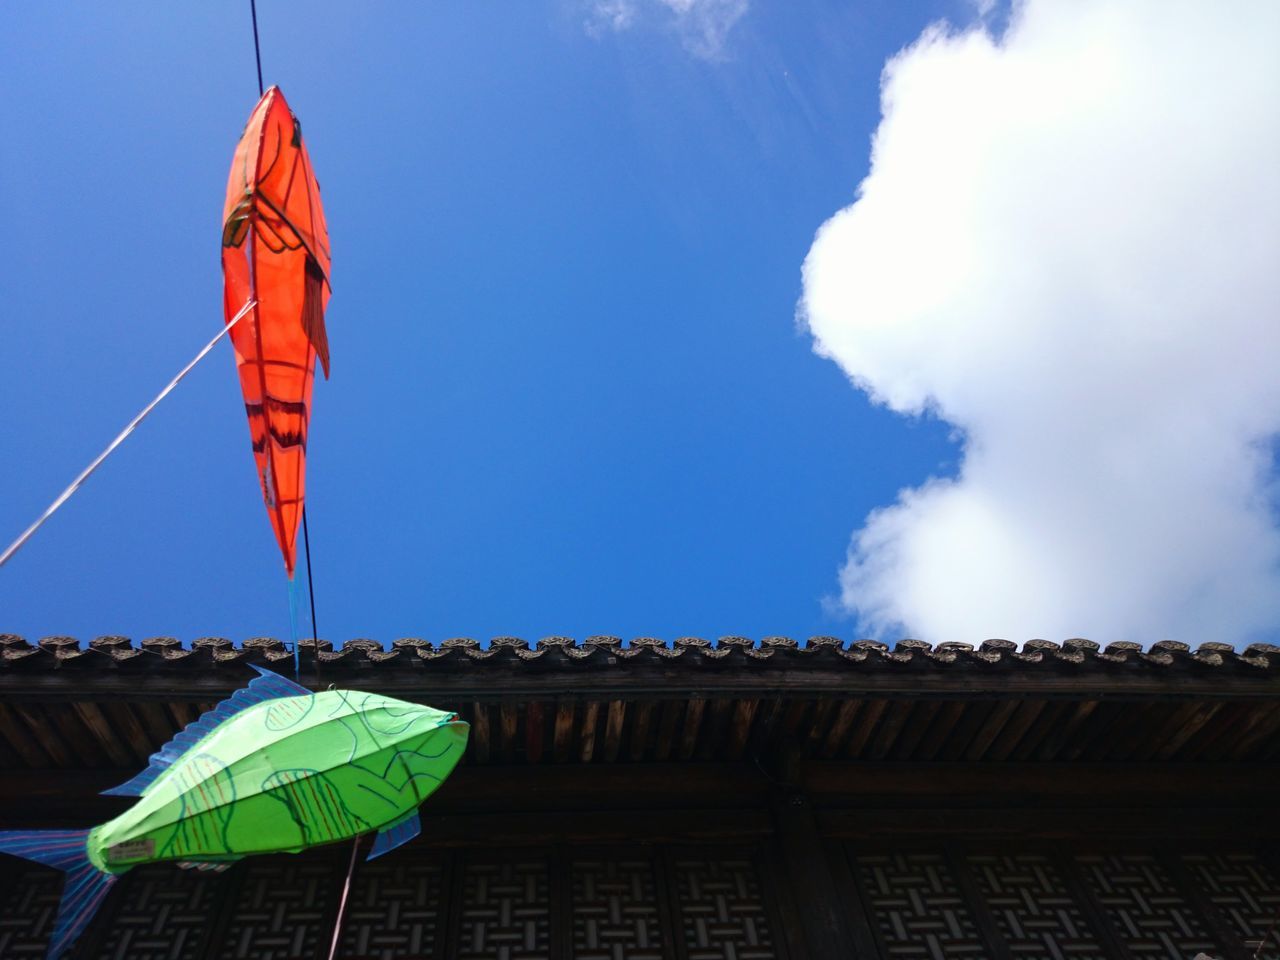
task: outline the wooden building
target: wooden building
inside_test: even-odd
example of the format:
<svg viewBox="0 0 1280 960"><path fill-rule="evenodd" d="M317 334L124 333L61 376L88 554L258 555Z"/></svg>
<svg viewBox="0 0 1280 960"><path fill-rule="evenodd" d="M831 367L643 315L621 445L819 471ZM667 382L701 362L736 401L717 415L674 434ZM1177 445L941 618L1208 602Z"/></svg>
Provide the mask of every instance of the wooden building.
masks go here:
<svg viewBox="0 0 1280 960"><path fill-rule="evenodd" d="M1280 940L1258 948L1280 905L1280 648L1117 644L947 645L725 640L592 640L400 642L391 649L356 640L337 651L305 649L302 682L375 691L456 710L472 724L471 747L452 779L422 808L423 836L354 873L339 955L350 960L803 960L807 958L1164 958L1280 956ZM97 793L132 776L175 731L250 679L249 662L292 673L292 658L276 641L98 641L0 639L0 827L87 826L111 817L129 802ZM342 845L302 855L246 860L222 875L146 866L117 884L74 956L136 960L326 957L351 847ZM42 957L62 878L51 870L0 856L0 960Z"/></svg>

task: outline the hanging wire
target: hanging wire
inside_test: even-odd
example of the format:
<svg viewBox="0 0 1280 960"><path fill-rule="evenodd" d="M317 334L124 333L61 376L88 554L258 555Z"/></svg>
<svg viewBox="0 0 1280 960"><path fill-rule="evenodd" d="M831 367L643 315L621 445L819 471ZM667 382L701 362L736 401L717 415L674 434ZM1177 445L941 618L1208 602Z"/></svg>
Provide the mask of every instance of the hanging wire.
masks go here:
<svg viewBox="0 0 1280 960"><path fill-rule="evenodd" d="M141 412L137 414L115 438L72 482L35 521L12 543L0 555L0 568L4 565L68 499L78 490L88 478L107 458L137 427L142 421L213 348L244 317L257 305L257 300L250 300L241 309L195 356Z"/></svg>
<svg viewBox="0 0 1280 960"><path fill-rule="evenodd" d="M312 566L309 541L309 535L306 506L304 502L302 513L302 524L304 540L304 549L307 569L308 591L315 658L316 684L320 685L320 671L321 667L318 628L316 624L315 601L312 574Z"/></svg>
<svg viewBox="0 0 1280 960"><path fill-rule="evenodd" d="M338 950L342 927L360 843L360 836L353 838L351 854L338 907L330 948L328 956L329 960L335 960Z"/></svg>
<svg viewBox="0 0 1280 960"><path fill-rule="evenodd" d="M250 0L253 29L254 45L257 70L257 77L260 99L264 92L262 68L256 10L256 0Z"/></svg>

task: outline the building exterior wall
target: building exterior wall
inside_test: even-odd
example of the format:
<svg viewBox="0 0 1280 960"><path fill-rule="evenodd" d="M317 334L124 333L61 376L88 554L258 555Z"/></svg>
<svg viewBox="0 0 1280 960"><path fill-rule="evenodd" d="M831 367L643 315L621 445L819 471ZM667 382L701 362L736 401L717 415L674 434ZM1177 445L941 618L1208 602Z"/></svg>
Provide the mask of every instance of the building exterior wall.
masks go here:
<svg viewBox="0 0 1280 960"><path fill-rule="evenodd" d="M804 884L787 872L785 853L776 838L746 842L677 844L621 843L440 850L421 842L356 868L337 955L353 960L794 960L817 956L802 929L812 905L796 896ZM878 958L1074 958L1173 958L1250 956L1280 905L1280 875L1261 851L1243 848L1137 844L1093 852L1043 845L874 844L830 840L834 898L859 945L850 953ZM106 960L297 960L327 956L350 847L310 855L252 859L219 876L158 865L134 871L116 890L74 956ZM59 873L7 860L0 911L0 958L42 958L62 883ZM1280 959L1280 947L1269 946L1259 956Z"/></svg>

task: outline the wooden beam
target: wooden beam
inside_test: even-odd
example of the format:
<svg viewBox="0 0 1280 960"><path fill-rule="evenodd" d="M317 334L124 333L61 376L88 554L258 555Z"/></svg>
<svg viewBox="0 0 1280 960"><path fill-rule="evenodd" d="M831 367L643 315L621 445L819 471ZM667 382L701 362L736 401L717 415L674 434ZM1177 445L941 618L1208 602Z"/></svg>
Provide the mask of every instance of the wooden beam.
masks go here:
<svg viewBox="0 0 1280 960"><path fill-rule="evenodd" d="M164 704L155 701L140 700L130 705L138 717L154 752L162 748L176 732L171 719L164 708Z"/></svg>
<svg viewBox="0 0 1280 960"><path fill-rule="evenodd" d="M825 759L832 759L838 754L862 704L857 700L842 700L820 751L820 756Z"/></svg>
<svg viewBox="0 0 1280 960"><path fill-rule="evenodd" d="M600 704L598 701L590 701L585 706L580 734L580 745L579 758L582 763L590 763L594 754Z"/></svg>
<svg viewBox="0 0 1280 960"><path fill-rule="evenodd" d="M690 759L693 755L696 746L706 702L704 699L692 699L687 702L685 712L684 725L680 739L679 752L679 757L684 760Z"/></svg>
<svg viewBox="0 0 1280 960"><path fill-rule="evenodd" d="M669 700L663 703L657 738L654 747L653 760L663 762L669 759L675 747L676 733L677 726L684 709L684 704L677 700Z"/></svg>
<svg viewBox="0 0 1280 960"><path fill-rule="evenodd" d="M94 741L113 765L123 768L130 766L132 762L131 754L122 745L112 729L107 719L97 704L89 701L75 701L70 705L81 721L90 732ZM107 766L100 763L94 766Z"/></svg>
<svg viewBox="0 0 1280 960"><path fill-rule="evenodd" d="M632 762L638 762L644 759L649 743L649 738L655 706L650 700L637 704L631 733L629 757Z"/></svg>
<svg viewBox="0 0 1280 960"><path fill-rule="evenodd" d="M48 722L52 723L61 739L68 747L74 756L77 766L93 767L103 765L91 737L84 737L84 731L79 721L78 716L70 704L46 704L43 710Z"/></svg>
<svg viewBox="0 0 1280 960"><path fill-rule="evenodd" d="M738 700L734 706L732 719L730 725L728 744L726 748L726 758L731 761L739 761L743 756L751 734L753 721L759 705L759 699L750 698Z"/></svg>
<svg viewBox="0 0 1280 960"><path fill-rule="evenodd" d="M606 718L603 757L604 762L611 763L617 760L622 744L622 735L626 714L626 702L622 700L614 700L609 702L606 713Z"/></svg>
<svg viewBox="0 0 1280 960"><path fill-rule="evenodd" d="M722 746L728 738L731 713L734 701L728 698L718 698L711 701L708 713L707 731L696 754L700 760L718 759Z"/></svg>
<svg viewBox="0 0 1280 960"><path fill-rule="evenodd" d="M131 750L138 765L146 766L153 748L150 741L137 717L130 708L129 704L122 701L112 701L101 704L115 736Z"/></svg>
<svg viewBox="0 0 1280 960"><path fill-rule="evenodd" d="M1176 809L1212 834L1248 838L1265 831L1280 832L1280 822L1267 814L1280 802L1280 764L1108 764L912 763L889 761L880 764L800 762L793 779L821 816L848 817L854 824L867 811L893 811L902 824L879 823L891 835L928 823L927 833L997 830L1032 822L1037 836L1053 833L1059 826L1045 810L1069 811L1073 828L1102 829L1114 817L1168 824L1167 810ZM771 779L754 763L671 763L460 766L423 808L431 815L456 812L524 814L537 811L767 807ZM0 821L54 818L67 813L99 822L117 814L130 801L96 794L135 775L136 767L99 770L8 770L0 778ZM1220 810L1234 810L1242 820L1217 819Z"/></svg>
<svg viewBox="0 0 1280 960"><path fill-rule="evenodd" d="M14 704L12 710L22 719L29 731L29 735L35 740L48 755L55 766L70 767L76 765L71 750L63 741L61 737L45 716L42 708L34 704Z"/></svg>
<svg viewBox="0 0 1280 960"><path fill-rule="evenodd" d="M1064 717L1072 710L1073 704L1069 701L1035 701L1045 703L1044 708L1038 718L1038 722L1034 723L1021 739L1012 753L1010 758L1016 761L1025 761L1033 757L1044 742L1064 721Z"/></svg>
<svg viewBox="0 0 1280 960"><path fill-rule="evenodd" d="M28 767L41 768L51 766L51 760L45 750L31 734L26 722L0 698L0 729L12 750L19 755Z"/></svg>
<svg viewBox="0 0 1280 960"><path fill-rule="evenodd" d="M557 703L553 734L553 758L556 763L564 763L568 761L570 754L574 721L575 705L573 701L566 700Z"/></svg>
<svg viewBox="0 0 1280 960"><path fill-rule="evenodd" d="M956 838L958 834L968 843L979 844L1061 840L1076 844L1115 845L1198 840L1238 844L1280 839L1280 823L1265 819L1257 806L1130 808L1063 808L1048 806L1039 809L984 807L980 817L962 817L956 809L929 808L906 811L898 805L890 808L827 809L818 811L817 820L824 836L879 843L890 837L896 845ZM1247 842L1231 823L1250 823Z"/></svg>
<svg viewBox="0 0 1280 960"><path fill-rule="evenodd" d="M1069 849L1059 849L1053 859L1072 899L1080 908L1088 925L1096 937L1104 955L1122 960L1135 960L1126 942L1114 925L1093 889L1091 884Z"/></svg>
<svg viewBox="0 0 1280 960"><path fill-rule="evenodd" d="M519 706L515 703L504 703L499 705L499 757L505 763L510 763L514 761L517 742L517 734L519 719Z"/></svg>
<svg viewBox="0 0 1280 960"><path fill-rule="evenodd" d="M910 758L917 761L931 761L937 756L946 740L951 734L968 704L966 701L952 701L944 704L930 725L928 732Z"/></svg>
<svg viewBox="0 0 1280 960"><path fill-rule="evenodd" d="M1072 711L1043 744L1037 757L1040 761L1050 761L1056 759L1064 746L1069 742L1081 725L1087 721L1099 704L1099 700L1086 700L1078 703Z"/></svg>
<svg viewBox="0 0 1280 960"><path fill-rule="evenodd" d="M892 755L896 760L909 760L930 728L935 717L943 705L943 701L928 700L917 702L901 734L894 745Z"/></svg>
<svg viewBox="0 0 1280 960"><path fill-rule="evenodd" d="M671 698L757 697L887 699L896 697L991 700L1022 699L1031 696L1058 698L1191 700L1208 698L1270 700L1280 688L1280 674L1276 670L1245 672L1223 668L1195 671L1136 663L1123 667L1046 670L967 664L938 665L919 670L904 670L895 665L854 664L823 659L743 661L709 670L705 660L689 652L676 659L641 658L606 663L603 657L583 662L550 652L531 670L506 660L453 660L399 665L336 661L325 665L326 679L343 686L357 683L360 689L423 702L482 700L488 702L558 698L568 689L587 699L665 700ZM246 669L242 662L149 661L147 670L94 661L93 667L73 663L56 670L31 667L0 670L0 697L10 703L73 699L180 700L218 702L244 686Z"/></svg>
<svg viewBox="0 0 1280 960"><path fill-rule="evenodd" d="M991 761L1002 761L1007 759L1048 704L1048 701L1036 699L1025 701L1019 705L1004 727L985 752L983 759Z"/></svg>
<svg viewBox="0 0 1280 960"><path fill-rule="evenodd" d="M896 700L888 708L867 752L867 760L878 761L887 757L899 738L916 704L908 700Z"/></svg>
<svg viewBox="0 0 1280 960"><path fill-rule="evenodd" d="M997 737L1003 730L1016 710L1022 705L1016 701L1006 701L996 705L977 732L964 753L965 759L974 761L985 759L988 750Z"/></svg>
<svg viewBox="0 0 1280 960"><path fill-rule="evenodd" d="M789 883L796 888L796 899L802 906L797 919L801 925L809 956L827 958L850 957L855 955L854 937L846 919L846 909L835 897L836 887L827 863L824 840L819 834L811 806L803 794L778 792L773 798L772 809L781 853Z"/></svg>
<svg viewBox="0 0 1280 960"><path fill-rule="evenodd" d="M882 715L888 707L889 701L880 699L865 702L852 735L846 747L845 756L851 759L856 759L860 757Z"/></svg>
<svg viewBox="0 0 1280 960"><path fill-rule="evenodd" d="M1172 733L1168 740L1155 754L1155 759L1166 760L1172 757L1222 709L1225 704L1221 701L1199 704L1191 715L1183 721L1182 726Z"/></svg>
<svg viewBox="0 0 1280 960"><path fill-rule="evenodd" d="M973 919L976 928L987 949L986 955L993 960L1014 960L1013 954L983 893L966 858L954 848L947 848L944 855Z"/></svg>
<svg viewBox="0 0 1280 960"><path fill-rule="evenodd" d="M1192 909L1205 923L1217 947L1225 953L1227 960L1255 960L1235 929L1229 918L1222 913L1210 897L1206 896L1177 854L1166 852L1158 857L1160 864L1168 874L1174 886Z"/></svg>
<svg viewBox="0 0 1280 960"><path fill-rule="evenodd" d="M537 764L542 761L545 730L544 713L542 702L533 701L526 706L525 727L525 758L528 763Z"/></svg>
<svg viewBox="0 0 1280 960"><path fill-rule="evenodd" d="M488 763L490 756L490 727L488 705L481 703L474 703L472 707L471 728L469 743L469 751L478 763Z"/></svg>

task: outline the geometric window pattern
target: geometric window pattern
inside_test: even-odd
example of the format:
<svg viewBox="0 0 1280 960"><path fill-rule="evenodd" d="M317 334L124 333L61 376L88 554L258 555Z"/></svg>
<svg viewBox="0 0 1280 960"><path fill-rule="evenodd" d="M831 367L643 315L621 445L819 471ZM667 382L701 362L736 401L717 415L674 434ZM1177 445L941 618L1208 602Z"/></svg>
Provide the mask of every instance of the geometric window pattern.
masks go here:
<svg viewBox="0 0 1280 960"><path fill-rule="evenodd" d="M114 912L114 922L106 932L96 956L101 960L197 960L215 893L224 877L220 874L193 870L176 870L167 864L135 868L121 892L120 901Z"/></svg>
<svg viewBox="0 0 1280 960"><path fill-rule="evenodd" d="M930 853L879 855L861 855L857 857L862 883L890 957L942 959L950 958L985 957L988 952L978 933L960 888L943 855Z"/></svg>
<svg viewBox="0 0 1280 960"><path fill-rule="evenodd" d="M550 960L549 928L550 914L548 864L544 861L522 858L497 862L469 863L465 866L464 894L457 948L458 960L483 960L493 957L503 960Z"/></svg>
<svg viewBox="0 0 1280 960"><path fill-rule="evenodd" d="M763 900L758 869L750 857L720 858L678 856L673 861L682 933L689 960L772 960L776 957Z"/></svg>
<svg viewBox="0 0 1280 960"><path fill-rule="evenodd" d="M1043 855L1022 854L994 856L969 856L968 864L1014 958L1023 960L1105 960L1105 954L1051 859Z"/></svg>
<svg viewBox="0 0 1280 960"><path fill-rule="evenodd" d="M339 950L344 960L654 960L675 956L695 960L780 960L784 955L771 905L786 880L765 870L751 848L703 846L670 850L630 843L610 847L546 852L461 852L447 857L411 848L372 863L359 863L351 887ZM1134 960L1224 955L1213 931L1222 933L1237 956L1243 940L1249 957L1280 907L1280 876L1257 852L1184 853L1172 860L1136 853L1061 858L1036 852L975 853L953 860L937 851L865 854L856 851L851 863L863 903L870 909L880 957L940 959L992 956L981 931L998 938L1016 960L1092 960L1106 956L1105 942L1122 941ZM161 865L138 868L121 877L72 956L118 960L295 960L326 955L345 875L345 858L302 855L248 860L219 875ZM42 960L63 886L62 873L0 856L0 959ZM1280 960L1280 947L1268 944L1261 956Z"/></svg>
<svg viewBox="0 0 1280 960"><path fill-rule="evenodd" d="M328 946L331 931L324 929L329 907L342 879L331 863L312 858L283 857L268 859L249 859L238 866L240 884L218 956L221 960L292 960L319 955L321 942Z"/></svg>
<svg viewBox="0 0 1280 960"><path fill-rule="evenodd" d="M442 863L390 857L362 865L353 882L347 907L340 955L349 960L406 960L410 958L432 957L442 930L441 904L443 869Z"/></svg>
<svg viewBox="0 0 1280 960"><path fill-rule="evenodd" d="M1098 855L1076 857L1078 862L1133 957L1190 958L1201 952L1217 956L1218 950L1201 919L1196 916L1158 860L1152 855Z"/></svg>
<svg viewBox="0 0 1280 960"><path fill-rule="evenodd" d="M1273 925L1280 914L1280 877L1275 876L1255 855L1247 853L1185 854L1181 859L1206 897L1227 919L1231 927L1244 942L1251 958L1261 939L1272 929L1272 937L1259 956L1265 960L1280 960L1280 946L1276 943Z"/></svg>
<svg viewBox="0 0 1280 960"><path fill-rule="evenodd" d="M63 885L63 874L51 868L32 866L23 863L14 872L7 887L0 887L0 957L16 960L43 960L53 925Z"/></svg>
<svg viewBox="0 0 1280 960"><path fill-rule="evenodd" d="M572 891L573 955L576 960L663 960L660 912L657 903L653 864L650 859L616 859L597 857L589 859L575 858L571 864Z"/></svg>

